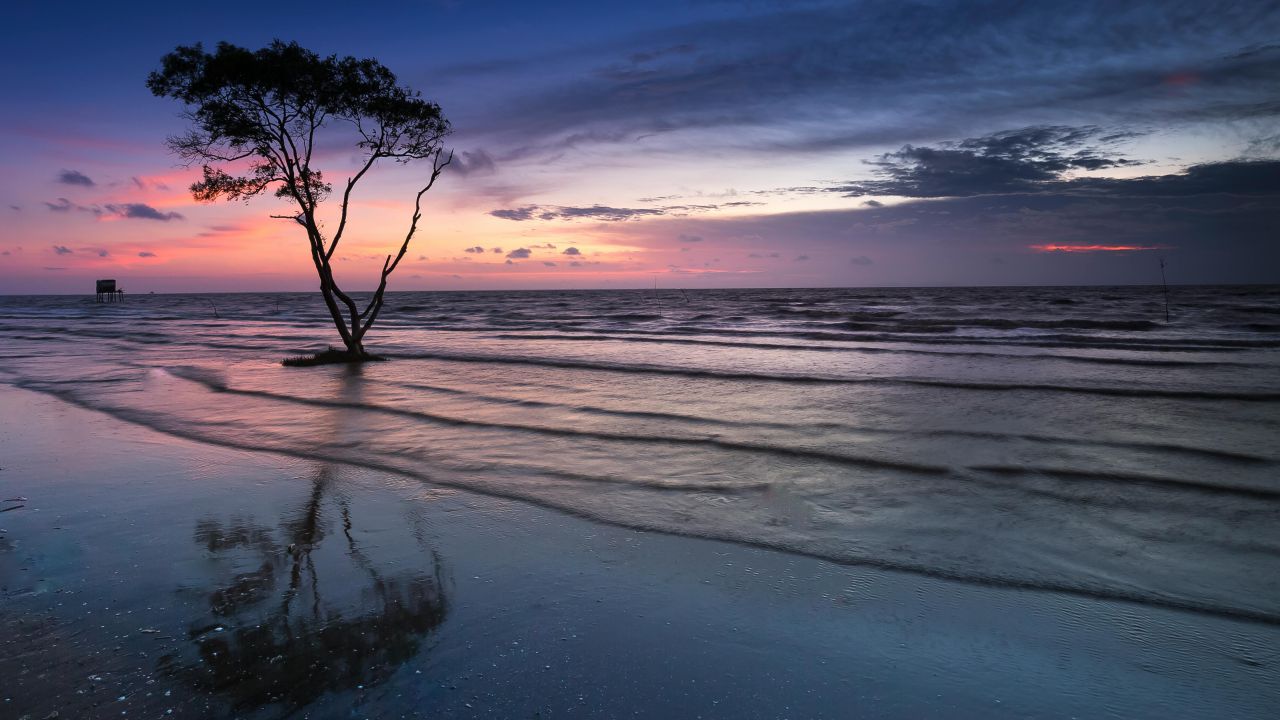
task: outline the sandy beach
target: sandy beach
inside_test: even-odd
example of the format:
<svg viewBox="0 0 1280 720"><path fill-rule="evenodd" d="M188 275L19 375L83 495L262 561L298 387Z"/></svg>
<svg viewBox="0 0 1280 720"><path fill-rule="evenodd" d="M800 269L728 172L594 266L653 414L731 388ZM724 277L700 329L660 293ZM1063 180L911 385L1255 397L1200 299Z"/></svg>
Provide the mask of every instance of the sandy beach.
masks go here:
<svg viewBox="0 0 1280 720"><path fill-rule="evenodd" d="M1269 717L1277 703L1277 626L1052 593L990 588L832 563L733 544L610 527L516 501L426 485L413 478L175 439L38 393L6 387L0 390L0 495L26 498L0 517L0 669L5 717L284 717L884 717Z"/></svg>

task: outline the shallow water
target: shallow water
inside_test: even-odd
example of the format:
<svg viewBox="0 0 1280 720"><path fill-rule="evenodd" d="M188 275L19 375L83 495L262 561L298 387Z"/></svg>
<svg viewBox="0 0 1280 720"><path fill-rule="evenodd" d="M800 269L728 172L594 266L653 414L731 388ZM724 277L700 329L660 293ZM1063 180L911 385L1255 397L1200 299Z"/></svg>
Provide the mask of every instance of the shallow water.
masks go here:
<svg viewBox="0 0 1280 720"><path fill-rule="evenodd" d="M426 481L531 502L621 526L709 537L783 549L844 563L889 568L984 585L1052 590L1280 625L1280 288L1172 288L1168 324L1160 290L1145 288L1103 288L394 293L367 346L394 359L361 367L281 368L279 357L318 349L335 337L318 297L308 295L148 295L102 306L80 297L0 298L0 381L47 393L174 436L396 472Z"/></svg>

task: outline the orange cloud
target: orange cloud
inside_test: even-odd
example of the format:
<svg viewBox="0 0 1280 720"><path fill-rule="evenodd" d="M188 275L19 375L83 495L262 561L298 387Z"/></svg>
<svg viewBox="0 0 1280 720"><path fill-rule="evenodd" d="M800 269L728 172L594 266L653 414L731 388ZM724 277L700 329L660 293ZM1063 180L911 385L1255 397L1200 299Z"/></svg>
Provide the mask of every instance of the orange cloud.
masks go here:
<svg viewBox="0 0 1280 720"><path fill-rule="evenodd" d="M1168 249L1164 246L1113 245L1086 245L1064 244L1040 244L1028 246L1030 249L1040 252L1082 253L1097 252L1125 252L1144 251Z"/></svg>

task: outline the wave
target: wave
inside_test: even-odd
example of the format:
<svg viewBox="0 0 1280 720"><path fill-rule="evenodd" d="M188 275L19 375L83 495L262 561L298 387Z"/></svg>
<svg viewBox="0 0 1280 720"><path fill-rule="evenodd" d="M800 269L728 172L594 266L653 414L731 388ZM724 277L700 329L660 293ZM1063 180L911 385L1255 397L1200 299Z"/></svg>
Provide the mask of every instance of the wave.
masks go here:
<svg viewBox="0 0 1280 720"><path fill-rule="evenodd" d="M913 354L934 356L1047 360L1096 364L1162 367L1257 367L1255 363L1159 359L1099 357L1037 353L1015 353L924 350L913 348L886 348L863 346L842 346L697 339L678 337L649 337L645 335L583 334L566 335L562 334L504 333L491 336L497 339L514 340L565 341L607 341L640 343L700 345L772 350L856 353L871 354Z"/></svg>
<svg viewBox="0 0 1280 720"><path fill-rule="evenodd" d="M1280 500L1280 490L1253 486L1227 485L1177 478L1133 473L1099 472L1029 466L981 465L967 466L967 470L1006 476L1042 476L1063 480L1107 483L1120 482L1128 484L1144 485L1214 494L1231 495L1264 500Z"/></svg>
<svg viewBox="0 0 1280 720"><path fill-rule="evenodd" d="M187 373L181 368L173 368L173 374L198 383L213 391L319 407L345 409L389 414L451 426L493 429L562 437L646 444L703 446L762 455L789 457L871 469L885 469L918 474L939 475L951 472L947 467L920 463L900 462L811 449L733 441L710 437L688 437L633 434L500 422L473 420L423 411L405 409L371 403L358 403L293 396L260 390L229 388L218 378L210 379L206 372Z"/></svg>
<svg viewBox="0 0 1280 720"><path fill-rule="evenodd" d="M31 390L62 399L70 404L174 437L248 452L263 452L313 461L337 463L386 473L440 486L457 488L483 495L518 500L574 516L619 527L728 542L822 560L845 566L868 567L972 585L1002 589L1057 593L1103 601L1120 602L1280 627L1280 614L1248 607L1232 606L1128 588L1105 587L1095 583L1065 581L1048 578L1029 578L938 566L914 561L859 553L847 548L839 552L824 552L790 542L772 542L728 532L695 531L684 525L664 525L639 523L570 505L511 486L502 490L429 474L422 471L371 459L326 451L322 448L281 447L239 439L235 440L208 435L162 422L151 414L134 410L95 406L72 392L31 386Z"/></svg>
<svg viewBox="0 0 1280 720"><path fill-rule="evenodd" d="M942 337L936 336L903 335L890 333L859 333L809 329L793 330L730 329L704 326L679 326L665 330L647 329L610 328L606 331L613 334L696 335L792 338L838 342L908 343L916 345L965 345L1130 350L1149 352L1225 352L1280 347L1280 340L1254 340L1230 338L1140 338L1126 337L1113 339L1102 336L1054 334L1050 335L993 337L987 336ZM432 328L447 331L455 329L473 331L494 330L478 326L466 328ZM602 329L583 329L578 331L600 333ZM537 330L545 328L530 327L520 329ZM575 332L567 327L564 332Z"/></svg>
<svg viewBox="0 0 1280 720"><path fill-rule="evenodd" d="M620 418L708 425L723 429L759 429L804 432L815 430L829 430L876 434L889 436L952 437L988 440L999 442L1019 440L1045 444L1111 448L1191 456L1251 465L1275 464L1275 460L1254 454L1179 444L1136 441L1114 441L1030 434L941 429L912 430L865 426L834 422L808 422L803 424L757 420L740 421L682 413L631 410L498 396L467 390L405 381L381 380L378 382L409 389L459 396L490 403L522 407L563 410Z"/></svg>
<svg viewBox="0 0 1280 720"><path fill-rule="evenodd" d="M1280 392L1248 392L1083 386L1025 383L994 383L905 378L883 378L879 377L853 378L833 376L734 371L652 365L625 364L554 358L519 357L495 355L467 355L447 353L403 353L391 357L453 362L544 366L565 369L579 369L636 374L670 375L683 377L807 384L866 385L904 385L980 391L1030 391L1124 397L1257 402L1280 402Z"/></svg>

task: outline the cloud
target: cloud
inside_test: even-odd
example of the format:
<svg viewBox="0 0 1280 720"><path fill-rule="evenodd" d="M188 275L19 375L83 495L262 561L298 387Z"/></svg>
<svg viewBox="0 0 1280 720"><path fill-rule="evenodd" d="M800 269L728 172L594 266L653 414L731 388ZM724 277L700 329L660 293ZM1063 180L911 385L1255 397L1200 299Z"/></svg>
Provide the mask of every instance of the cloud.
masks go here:
<svg viewBox="0 0 1280 720"><path fill-rule="evenodd" d="M491 249L490 247L490 252L494 254L502 254L504 250L500 247L492 247Z"/></svg>
<svg viewBox="0 0 1280 720"><path fill-rule="evenodd" d="M498 218L516 221L526 221L532 219L535 211L538 209L537 206L532 205L519 208L509 209L496 209L489 212L490 215Z"/></svg>
<svg viewBox="0 0 1280 720"><path fill-rule="evenodd" d="M811 258L807 255L802 254L795 257L792 261L797 262L807 261Z"/></svg>
<svg viewBox="0 0 1280 720"><path fill-rule="evenodd" d="M94 181L84 174L78 171L63 169L58 175L57 182L62 184L86 187L91 187L95 185Z"/></svg>
<svg viewBox="0 0 1280 720"><path fill-rule="evenodd" d="M572 261L570 264L571 267L581 267L582 265L583 264L579 261Z"/></svg>
<svg viewBox="0 0 1280 720"><path fill-rule="evenodd" d="M98 249L97 252L98 257L109 257L110 253L104 249Z"/></svg>
<svg viewBox="0 0 1280 720"><path fill-rule="evenodd" d="M151 258L156 257L156 253L149 251L142 251L137 254L139 258Z"/></svg>
<svg viewBox="0 0 1280 720"><path fill-rule="evenodd" d="M1038 252L1058 252L1075 253L1084 252L1088 253L1099 252L1129 252L1163 250L1171 249L1166 246L1112 245L1088 244L1036 244L1028 247Z"/></svg>
<svg viewBox="0 0 1280 720"><path fill-rule="evenodd" d="M1125 158L1108 154L1100 145L1131 137L1128 133L1106 133L1099 127L1038 126L1008 131L933 147L905 146L897 151L883 154L870 163L882 179L852 183L832 189L850 196L880 195L917 198L960 197L984 194L1038 191L1045 183L1061 181L1068 172L1111 168L1136 164Z"/></svg>
<svg viewBox="0 0 1280 720"><path fill-rule="evenodd" d="M496 164L492 157L482 149L473 151L464 151L456 154L448 167L450 171L464 177L490 175L496 171Z"/></svg>
<svg viewBox="0 0 1280 720"><path fill-rule="evenodd" d="M476 246L472 247L466 247L463 252L475 254L480 253L484 253L485 249L480 246Z"/></svg>
<svg viewBox="0 0 1280 720"><path fill-rule="evenodd" d="M545 261L543 262L544 266L552 267L556 267L557 263L552 261Z"/></svg>
<svg viewBox="0 0 1280 720"><path fill-rule="evenodd" d="M66 198L59 197L55 202L43 202L51 212L66 212L77 208L83 210L87 209L73 203Z"/></svg>
<svg viewBox="0 0 1280 720"><path fill-rule="evenodd" d="M59 255L66 255L73 254L74 251L67 247L63 245L53 245L52 248L55 253Z"/></svg>
<svg viewBox="0 0 1280 720"><path fill-rule="evenodd" d="M104 206L107 211L115 215L125 218L154 220L166 222L173 220L183 220L184 216L176 212L163 212L149 205L141 203L125 203L123 204L108 204Z"/></svg>
<svg viewBox="0 0 1280 720"><path fill-rule="evenodd" d="M129 219L142 219L162 221L181 220L185 217L178 212L163 212L149 205L140 203L107 204L100 207L96 205L88 206L76 204L64 197L60 197L54 202L45 201L44 204L51 212L66 213L72 210L91 214L97 217L111 216ZM201 236L207 236L212 233L202 233Z"/></svg>
<svg viewBox="0 0 1280 720"><path fill-rule="evenodd" d="M1103 133L1099 128L1027 128L935 147L908 147L881 156L873 163L882 179L850 183L831 188L848 196L888 195L919 199L1039 194L1087 196L1100 199L1117 196L1189 196L1220 193L1250 196L1280 194L1280 160L1239 160L1192 165L1180 173L1122 178L1072 175L1074 171L1114 167L1135 164L1121 157L1110 157L1087 141Z"/></svg>
<svg viewBox="0 0 1280 720"><path fill-rule="evenodd" d="M764 204L754 201L735 201L730 203L687 205L674 205L652 208L637 208L615 207L601 205L581 206L555 206L529 205L517 208L492 210L489 214L495 217L516 221L527 221L536 219L545 221L558 220L592 219L611 222L627 221L644 217L668 216L679 216L714 211L722 208L751 206Z"/></svg>
<svg viewBox="0 0 1280 720"><path fill-rule="evenodd" d="M1077 121L1102 124L1193 123L1277 116L1273 81L1280 69L1280 17L1255 3L1220 4L1207 13L1202 0L1136 0L1119 9L1106 0L1055 3L865 0L849 3L725 3L693 20L609 39L603 52L599 45L555 50L560 76L537 58L514 59L502 68L511 73L520 61L530 68L523 92L503 96L475 130L508 142L513 154L548 155L589 144L628 144L660 134L695 133L700 147L749 145L767 150L813 152L925 142L958 130L969 135L989 132L992 117L1013 124L1031 124L1049 108ZM844 122L812 122L816 118L842 118ZM580 72L594 60L596 72Z"/></svg>
<svg viewBox="0 0 1280 720"><path fill-rule="evenodd" d="M531 251L526 248L519 248L510 252L505 256L509 259L525 259L530 257Z"/></svg>
<svg viewBox="0 0 1280 720"><path fill-rule="evenodd" d="M564 255L576 256L580 256L581 254L580 250L575 247L568 247L561 253Z"/></svg>
<svg viewBox="0 0 1280 720"><path fill-rule="evenodd" d="M704 238L698 235L683 234L683 233L678 236L678 241L682 243L693 243L702 242Z"/></svg>
<svg viewBox="0 0 1280 720"><path fill-rule="evenodd" d="M744 254L766 255L769 238L786 238L791 253L818 258L847 258L839 262L810 262L804 269L814 272L814 281L834 285L848 284L855 275L884 285L981 284L1141 284L1160 281L1154 248L1168 259L1174 283L1280 283L1280 243L1275 242L1275 228L1280 227L1280 160L1239 160L1192 165L1179 172L1122 178L1085 176L1039 181L1031 191L970 193L960 196L915 199L878 208L853 207L817 211L679 220L681 230L734 238ZM619 239L657 249L667 244L674 232L658 223L621 229ZM1002 185L983 182L983 188L1000 190Z"/></svg>

